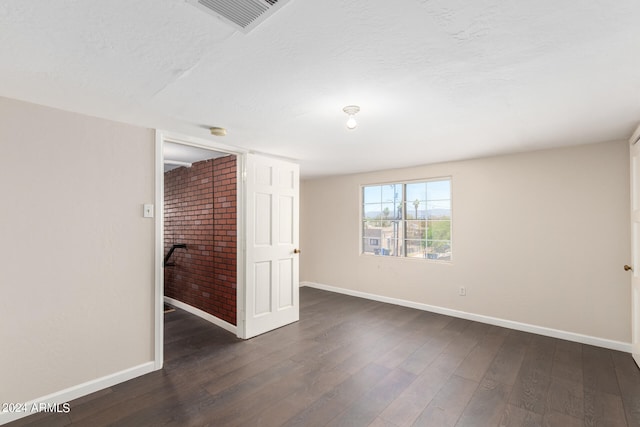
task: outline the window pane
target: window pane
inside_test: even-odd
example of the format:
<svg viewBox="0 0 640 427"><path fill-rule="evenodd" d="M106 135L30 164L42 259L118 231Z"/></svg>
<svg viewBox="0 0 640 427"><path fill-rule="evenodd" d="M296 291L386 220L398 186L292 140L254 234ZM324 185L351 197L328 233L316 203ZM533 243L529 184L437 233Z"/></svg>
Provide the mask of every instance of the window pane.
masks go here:
<svg viewBox="0 0 640 427"><path fill-rule="evenodd" d="M450 180L444 180L440 181L431 181L427 182L427 200L447 200L451 199L451 192L450 190L451 184Z"/></svg>
<svg viewBox="0 0 640 427"><path fill-rule="evenodd" d="M363 252L370 254L380 255L381 242L382 230L380 227L367 227L367 225L374 225L365 223L365 227L363 231Z"/></svg>
<svg viewBox="0 0 640 427"><path fill-rule="evenodd" d="M407 201L412 202L416 200L423 201L427 199L427 187L425 181L420 183L411 183L406 185Z"/></svg>
<svg viewBox="0 0 640 427"><path fill-rule="evenodd" d="M378 229L382 227L381 221L377 220L367 220L363 222L363 230L370 229L374 229L374 228Z"/></svg>
<svg viewBox="0 0 640 427"><path fill-rule="evenodd" d="M402 256L402 240L398 238L394 238L396 239L388 239L386 243L386 253L382 253L384 254L392 256Z"/></svg>
<svg viewBox="0 0 640 427"><path fill-rule="evenodd" d="M427 223L427 231L426 238L429 240L451 240L451 221L445 220L428 220Z"/></svg>
<svg viewBox="0 0 640 427"><path fill-rule="evenodd" d="M384 233L384 237L383 238L380 242L380 251L379 255L390 256L394 255L395 246L395 242L388 233Z"/></svg>
<svg viewBox="0 0 640 427"><path fill-rule="evenodd" d="M381 218L386 220L399 218L398 213L399 212L396 206L392 203L383 203L382 205Z"/></svg>
<svg viewBox="0 0 640 427"><path fill-rule="evenodd" d="M376 220L372 221L363 221L363 241L362 243L363 253L391 256L401 256L402 252L402 225L401 221L387 220Z"/></svg>
<svg viewBox="0 0 640 427"><path fill-rule="evenodd" d="M451 242L449 241L431 240L427 240L427 258L433 259L444 260L451 260Z"/></svg>
<svg viewBox="0 0 640 427"><path fill-rule="evenodd" d="M430 219L451 219L451 204L450 200L442 200L440 201L428 201L426 211L427 217Z"/></svg>
<svg viewBox="0 0 640 427"><path fill-rule="evenodd" d="M421 258L425 258L425 250L426 242L423 240L407 240L406 243L407 254L405 255L408 257Z"/></svg>
<svg viewBox="0 0 640 427"><path fill-rule="evenodd" d="M406 207L406 211L407 219L424 219L427 212L427 207L428 205L426 201L422 200L416 200L412 201L409 198Z"/></svg>
<svg viewBox="0 0 640 427"><path fill-rule="evenodd" d="M380 217L382 209L380 203L375 204L371 203L372 204L364 204L363 209L364 219L380 219Z"/></svg>
<svg viewBox="0 0 640 427"><path fill-rule="evenodd" d="M406 239L426 239L426 221L406 221Z"/></svg>
<svg viewBox="0 0 640 427"><path fill-rule="evenodd" d="M403 226L402 221L389 221L388 227L384 227L381 243L383 250L383 255L402 256L403 246L402 242L403 240Z"/></svg>
<svg viewBox="0 0 640 427"><path fill-rule="evenodd" d="M381 186L382 192L382 202L388 202L393 203L397 205L402 199L402 184L389 184Z"/></svg>
<svg viewBox="0 0 640 427"><path fill-rule="evenodd" d="M363 203L367 204L368 203L380 203L382 199L381 192L382 190L380 186L368 186L363 188Z"/></svg>

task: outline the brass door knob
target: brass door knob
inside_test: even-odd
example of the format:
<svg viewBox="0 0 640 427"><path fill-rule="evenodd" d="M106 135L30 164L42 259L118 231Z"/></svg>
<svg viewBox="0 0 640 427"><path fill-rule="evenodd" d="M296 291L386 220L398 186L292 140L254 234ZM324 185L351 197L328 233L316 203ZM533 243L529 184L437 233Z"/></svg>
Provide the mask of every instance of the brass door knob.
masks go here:
<svg viewBox="0 0 640 427"><path fill-rule="evenodd" d="M301 253L301 250L296 248L293 252L295 253L293 254L297 254Z"/></svg>
<svg viewBox="0 0 640 427"><path fill-rule="evenodd" d="M625 271L629 271L632 270L632 267L628 265L624 265L624 269Z"/></svg>

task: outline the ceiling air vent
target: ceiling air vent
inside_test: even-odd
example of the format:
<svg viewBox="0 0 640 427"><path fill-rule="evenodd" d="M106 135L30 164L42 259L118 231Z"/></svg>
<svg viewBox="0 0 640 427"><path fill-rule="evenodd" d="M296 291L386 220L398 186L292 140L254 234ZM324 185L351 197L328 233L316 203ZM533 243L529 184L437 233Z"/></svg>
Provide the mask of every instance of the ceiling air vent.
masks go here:
<svg viewBox="0 0 640 427"><path fill-rule="evenodd" d="M245 33L249 32L265 20L290 0L185 0L189 3L206 12L215 16L239 30Z"/></svg>

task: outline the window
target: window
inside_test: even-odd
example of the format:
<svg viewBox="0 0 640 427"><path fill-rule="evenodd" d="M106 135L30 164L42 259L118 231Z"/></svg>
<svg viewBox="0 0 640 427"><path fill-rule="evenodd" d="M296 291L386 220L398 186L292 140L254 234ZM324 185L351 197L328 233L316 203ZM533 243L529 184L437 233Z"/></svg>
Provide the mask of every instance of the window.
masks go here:
<svg viewBox="0 0 640 427"><path fill-rule="evenodd" d="M415 182L397 183L367 186L363 186L362 225L362 253L367 254L442 260L451 260L452 255L451 244L451 178Z"/></svg>

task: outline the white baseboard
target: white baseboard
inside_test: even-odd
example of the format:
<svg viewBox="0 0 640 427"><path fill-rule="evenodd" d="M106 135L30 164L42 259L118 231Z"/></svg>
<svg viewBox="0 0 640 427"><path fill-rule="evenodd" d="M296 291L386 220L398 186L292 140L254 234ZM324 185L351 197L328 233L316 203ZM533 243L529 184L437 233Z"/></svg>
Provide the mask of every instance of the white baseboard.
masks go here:
<svg viewBox="0 0 640 427"><path fill-rule="evenodd" d="M35 399L25 403L20 402L25 412L2 412L0 407L0 425L8 423L30 415L39 412L38 408L43 404L49 407L57 405L62 405L73 400L135 378L154 371L155 362L148 362L137 366L87 382ZM73 411L72 405L69 410Z"/></svg>
<svg viewBox="0 0 640 427"><path fill-rule="evenodd" d="M512 329L566 340L610 349L624 352L631 353L632 347L630 343L623 342L601 338L565 331L529 324L498 318L466 312L457 310L378 295L306 281L300 281L300 287L305 286L337 293L388 303L446 315Z"/></svg>
<svg viewBox="0 0 640 427"><path fill-rule="evenodd" d="M176 307L186 311L197 316L214 324L232 333L237 334L237 327L204 311L180 301L166 296L164 296L164 301L169 304Z"/></svg>

